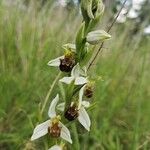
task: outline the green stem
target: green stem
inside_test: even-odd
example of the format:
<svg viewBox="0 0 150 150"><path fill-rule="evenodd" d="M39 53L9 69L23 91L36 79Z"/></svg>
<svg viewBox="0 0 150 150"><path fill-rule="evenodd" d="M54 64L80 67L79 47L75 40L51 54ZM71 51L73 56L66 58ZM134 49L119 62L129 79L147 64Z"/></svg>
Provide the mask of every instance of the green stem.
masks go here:
<svg viewBox="0 0 150 150"><path fill-rule="evenodd" d="M74 137L74 150L80 150L80 146L79 139L77 131L76 124L74 122L72 125L72 129Z"/></svg>
<svg viewBox="0 0 150 150"><path fill-rule="evenodd" d="M44 144L45 150L49 149L48 148L48 142L45 140L44 139Z"/></svg>
<svg viewBox="0 0 150 150"><path fill-rule="evenodd" d="M55 85L59 78L61 74L61 72L59 72L59 73L56 77L51 86L46 96L42 107L40 113L40 117L42 117L43 113L49 98L55 86Z"/></svg>

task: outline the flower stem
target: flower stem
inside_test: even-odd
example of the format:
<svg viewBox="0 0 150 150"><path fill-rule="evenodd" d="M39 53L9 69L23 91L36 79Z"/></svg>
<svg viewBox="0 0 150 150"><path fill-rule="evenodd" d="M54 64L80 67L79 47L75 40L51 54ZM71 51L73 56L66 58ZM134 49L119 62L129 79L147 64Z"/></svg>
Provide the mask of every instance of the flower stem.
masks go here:
<svg viewBox="0 0 150 150"><path fill-rule="evenodd" d="M44 140L44 146L45 150L49 149L48 148L48 144L46 140Z"/></svg>
<svg viewBox="0 0 150 150"><path fill-rule="evenodd" d="M80 146L79 139L77 131L77 128L75 123L72 124L72 129L74 137L74 150L80 150Z"/></svg>
<svg viewBox="0 0 150 150"><path fill-rule="evenodd" d="M43 114L43 113L49 98L54 88L54 87L58 80L61 74L61 72L59 72L59 73L56 77L51 86L46 96L42 107L40 113L41 118Z"/></svg>

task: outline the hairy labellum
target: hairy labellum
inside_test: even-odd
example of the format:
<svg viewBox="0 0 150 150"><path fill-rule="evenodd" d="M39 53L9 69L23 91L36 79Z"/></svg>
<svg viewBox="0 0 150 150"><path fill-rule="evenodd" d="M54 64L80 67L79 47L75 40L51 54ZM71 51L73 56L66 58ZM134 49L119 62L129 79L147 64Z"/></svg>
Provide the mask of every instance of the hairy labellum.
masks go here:
<svg viewBox="0 0 150 150"><path fill-rule="evenodd" d="M78 111L76 106L72 105L74 106L70 106L66 111L64 115L66 119L69 119L67 120L72 121L76 119L79 115Z"/></svg>
<svg viewBox="0 0 150 150"><path fill-rule="evenodd" d="M52 137L56 138L60 137L61 129L62 128L58 126L58 123L55 123L54 125L53 123L51 127L48 127L48 132Z"/></svg>
<svg viewBox="0 0 150 150"><path fill-rule="evenodd" d="M91 98L93 95L93 91L92 87L86 87L84 91L84 95L88 98Z"/></svg>
<svg viewBox="0 0 150 150"><path fill-rule="evenodd" d="M70 72L75 65L75 59L72 57L65 57L64 59L60 59L60 66L59 67L62 72Z"/></svg>

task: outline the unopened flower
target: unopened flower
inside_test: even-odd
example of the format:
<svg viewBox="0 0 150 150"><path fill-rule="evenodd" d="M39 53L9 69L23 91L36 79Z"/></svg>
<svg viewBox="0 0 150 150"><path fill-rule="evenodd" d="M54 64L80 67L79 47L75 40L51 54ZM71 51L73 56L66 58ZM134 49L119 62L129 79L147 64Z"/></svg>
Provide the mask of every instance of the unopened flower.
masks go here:
<svg viewBox="0 0 150 150"><path fill-rule="evenodd" d="M92 1L94 0L88 0L86 4L84 5L86 5L87 13L89 17L89 18L94 19L94 14L92 10L93 10L92 5Z"/></svg>
<svg viewBox="0 0 150 150"><path fill-rule="evenodd" d="M104 12L105 7L102 0L97 0L97 4L96 4L94 9L92 10L96 13L94 13L95 19L99 19L102 15Z"/></svg>
<svg viewBox="0 0 150 150"><path fill-rule="evenodd" d="M50 61L48 63L49 66L54 66L59 67L59 69L63 72L70 72L75 65L75 52L69 49L71 49L71 48L66 50L65 51L64 55Z"/></svg>
<svg viewBox="0 0 150 150"><path fill-rule="evenodd" d="M90 19L94 19L101 15L104 11L104 5L102 1L103 0L84 0L82 1L81 2L81 8L83 16L85 20L89 17Z"/></svg>
<svg viewBox="0 0 150 150"><path fill-rule="evenodd" d="M56 113L55 108L59 100L59 96L57 93L57 95L52 101L49 108L48 114L50 118L50 119L36 126L33 132L33 134L31 138L32 141L41 137L47 134L48 132L50 136L53 137L57 138L60 137L69 142L72 143L72 141L69 130L68 129L64 124L60 122L61 119L59 115L56 115Z"/></svg>
<svg viewBox="0 0 150 150"><path fill-rule="evenodd" d="M77 85L82 85L88 82L87 77L85 77L86 75L86 69L84 68L82 69L79 65L78 63L76 66L74 66L71 72L71 76L69 77L64 77L58 81L68 84L71 84L74 80L74 84Z"/></svg>
<svg viewBox="0 0 150 150"><path fill-rule="evenodd" d="M108 33L103 30L97 30L95 31L89 32L86 38L87 42L93 45L95 45L101 42L103 42L103 41L108 39L112 37L108 34Z"/></svg>

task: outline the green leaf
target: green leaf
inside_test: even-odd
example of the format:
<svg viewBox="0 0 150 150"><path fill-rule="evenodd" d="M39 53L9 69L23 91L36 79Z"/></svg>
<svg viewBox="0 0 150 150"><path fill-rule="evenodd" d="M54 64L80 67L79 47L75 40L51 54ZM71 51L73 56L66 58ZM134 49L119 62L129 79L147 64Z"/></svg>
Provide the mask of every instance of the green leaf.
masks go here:
<svg viewBox="0 0 150 150"><path fill-rule="evenodd" d="M86 22L83 22L80 27L80 28L77 33L76 40L76 48L77 54L80 53L80 48L81 50L82 45L85 45L83 43L84 37L85 23Z"/></svg>
<svg viewBox="0 0 150 150"><path fill-rule="evenodd" d="M64 86L63 85L60 81L58 84L60 91L60 92L62 96L63 100L65 100L66 95Z"/></svg>

